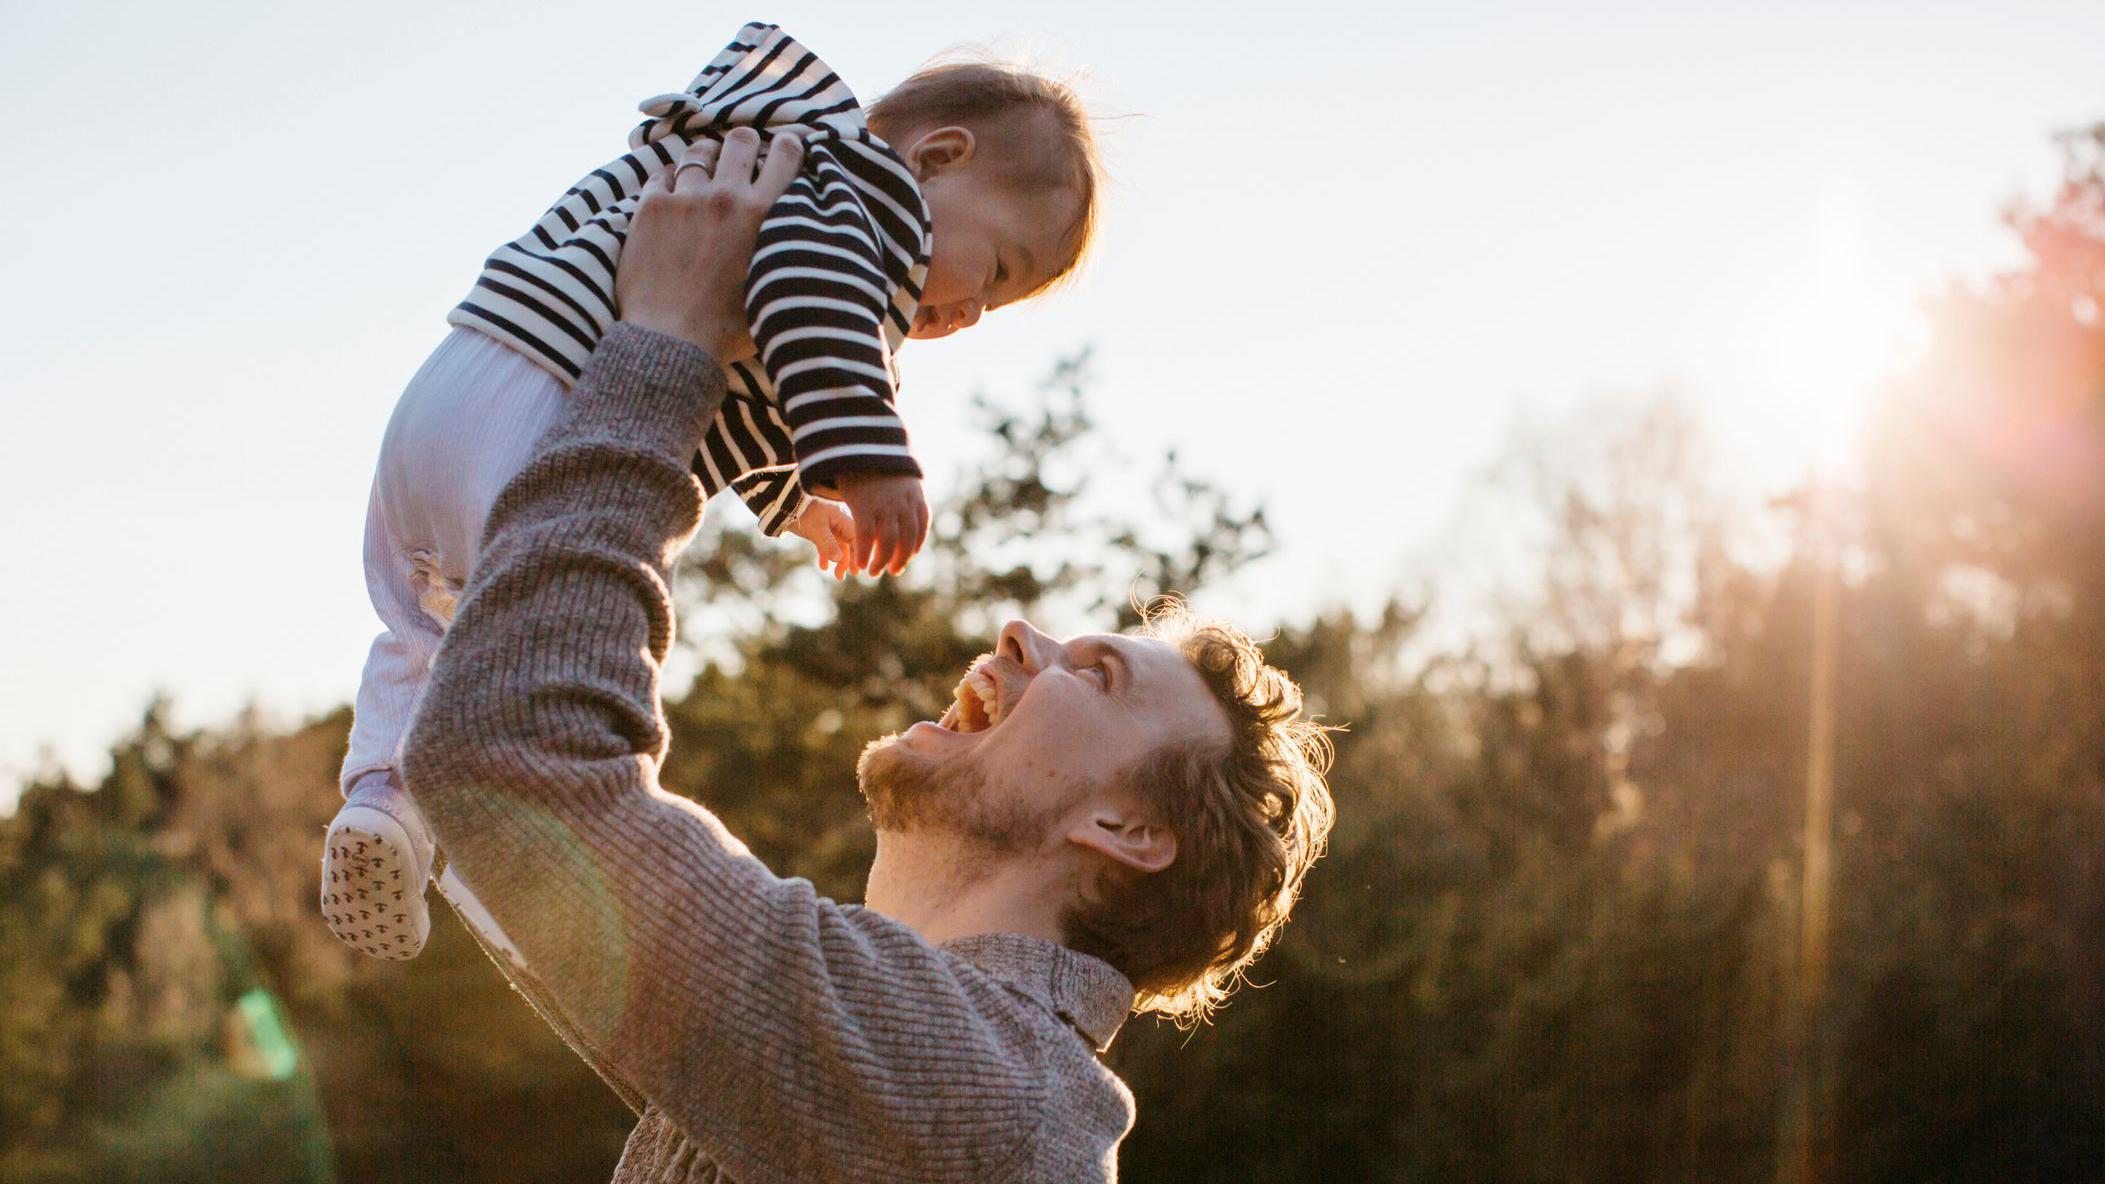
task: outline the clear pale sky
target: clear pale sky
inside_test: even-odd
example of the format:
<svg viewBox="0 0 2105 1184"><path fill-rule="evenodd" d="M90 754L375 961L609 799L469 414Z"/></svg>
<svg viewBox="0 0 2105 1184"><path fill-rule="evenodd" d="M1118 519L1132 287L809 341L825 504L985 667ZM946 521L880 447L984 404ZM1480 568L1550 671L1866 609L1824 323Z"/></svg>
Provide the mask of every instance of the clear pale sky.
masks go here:
<svg viewBox="0 0 2105 1184"><path fill-rule="evenodd" d="M965 447L965 402L975 386L1021 391L1062 351L1097 346L1096 413L1139 457L1175 444L1193 468L1267 501L1285 550L1227 604L1257 625L1341 600L1367 603L1421 564L1469 479L1524 417L1552 414L1595 392L1677 386L1706 409L1736 463L1763 480L1802 466L1822 331L1904 323L1915 299L1953 277L1977 277L2016 257L1997 210L2054 179L2051 131L2105 117L2105 5L2089 0L1850 2L1132 4L1102 0L626 6L617 32L603 6L542 3L9 3L0 22L0 146L9 247L0 297L0 502L6 551L0 582L0 805L45 744L84 772L157 687L174 693L183 722L217 721L252 699L284 719L346 699L375 626L363 592L358 545L372 459L390 407L489 248L519 232L577 175L621 151L639 99L683 85L747 18L781 22L870 99L939 48L970 41L1086 71L1093 106L1136 116L1103 125L1114 172L1100 251L1077 288L903 353L907 416L939 497ZM1852 279L1836 312L1836 227Z"/></svg>

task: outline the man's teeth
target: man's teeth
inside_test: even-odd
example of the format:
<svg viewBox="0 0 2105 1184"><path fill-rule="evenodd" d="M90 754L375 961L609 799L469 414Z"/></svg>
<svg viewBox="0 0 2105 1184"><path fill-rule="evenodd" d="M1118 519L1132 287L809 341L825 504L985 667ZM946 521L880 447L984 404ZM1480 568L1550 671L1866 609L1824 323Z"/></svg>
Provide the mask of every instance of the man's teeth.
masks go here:
<svg viewBox="0 0 2105 1184"><path fill-rule="evenodd" d="M978 676L972 680L972 688L979 699L986 715L989 728L998 723L1005 717L1005 708L1000 696L998 687L992 677L980 672L975 672Z"/></svg>
<svg viewBox="0 0 2105 1184"><path fill-rule="evenodd" d="M944 717L945 725L959 731L970 732L982 731L999 723L1005 714L998 687L992 677L977 668L967 672L954 690L955 701Z"/></svg>

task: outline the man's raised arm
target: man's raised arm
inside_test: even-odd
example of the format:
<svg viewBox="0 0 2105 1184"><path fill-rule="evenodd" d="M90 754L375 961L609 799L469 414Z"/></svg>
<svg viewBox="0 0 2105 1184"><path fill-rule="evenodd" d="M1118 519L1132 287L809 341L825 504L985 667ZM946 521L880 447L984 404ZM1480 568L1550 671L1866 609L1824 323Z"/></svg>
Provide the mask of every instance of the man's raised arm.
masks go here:
<svg viewBox="0 0 2105 1184"><path fill-rule="evenodd" d="M767 198L752 181L757 210L718 199L726 185L709 178L685 204L685 182L643 204L623 264L656 286L624 289L624 315L685 336L616 324L592 358L566 411L492 507L479 566L432 674L404 755L404 776L461 876L524 956L533 982L589 1056L661 1109L696 1147L737 1180L996 1179L1033 1131L1044 1100L1034 1037L1000 987L966 971L897 922L819 898L808 882L774 877L712 815L656 786L668 738L659 702L660 667L675 637L668 570L699 522L702 498L687 464L723 392L718 361L691 341L725 342L681 309L642 296L706 286L735 271L726 306L737 319L735 282ZM719 173L749 179L752 147L732 137ZM683 277L667 242L701 243L700 274ZM731 245L718 225L742 224L743 239Z"/></svg>

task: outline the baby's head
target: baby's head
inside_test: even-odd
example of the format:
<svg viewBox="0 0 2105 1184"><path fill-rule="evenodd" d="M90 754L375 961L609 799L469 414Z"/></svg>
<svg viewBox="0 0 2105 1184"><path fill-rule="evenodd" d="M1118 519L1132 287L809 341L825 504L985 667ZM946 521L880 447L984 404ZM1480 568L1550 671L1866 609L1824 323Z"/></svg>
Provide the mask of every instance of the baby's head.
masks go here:
<svg viewBox="0 0 2105 1184"><path fill-rule="evenodd" d="M1069 86L1006 64L960 62L930 66L913 75L869 107L870 127L903 157L920 183L933 218L934 246L920 309L911 337L937 338L973 324L984 311L1036 295L1073 271L1081 262L1094 232L1100 166L1086 113Z"/></svg>

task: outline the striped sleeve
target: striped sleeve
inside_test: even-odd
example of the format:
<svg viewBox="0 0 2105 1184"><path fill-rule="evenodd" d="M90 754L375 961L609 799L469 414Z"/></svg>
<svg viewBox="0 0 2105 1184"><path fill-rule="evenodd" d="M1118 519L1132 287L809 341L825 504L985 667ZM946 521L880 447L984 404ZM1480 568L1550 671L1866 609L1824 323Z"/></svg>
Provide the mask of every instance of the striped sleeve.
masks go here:
<svg viewBox="0 0 2105 1184"><path fill-rule="evenodd" d="M874 225L848 173L828 154L814 154L814 162L780 199L761 228L748 280L747 313L761 361L789 430L796 465L806 489L824 492L848 472L879 472L921 477L921 470L909 450L906 429L895 410L890 348L884 331L894 286L886 266L889 243Z"/></svg>
<svg viewBox="0 0 2105 1184"><path fill-rule="evenodd" d="M728 384L735 393L727 396L699 446L692 468L707 496L735 486L742 475L761 470L789 470L795 461L788 429L766 401L766 388L756 365L748 361L726 366ZM771 513L740 493L765 526L771 521ZM779 517L782 526L794 518L792 513Z"/></svg>
<svg viewBox="0 0 2105 1184"><path fill-rule="evenodd" d="M752 470L735 479L730 487L757 518L763 533L771 537L779 536L800 516L810 499L804 492L794 468L784 468Z"/></svg>
<svg viewBox="0 0 2105 1184"><path fill-rule="evenodd" d="M614 272L645 181L674 160L673 149L682 145L652 142L585 175L560 198L525 235L499 247L488 259L470 294L448 316L449 323L474 328L520 351L570 386L615 318Z"/></svg>

